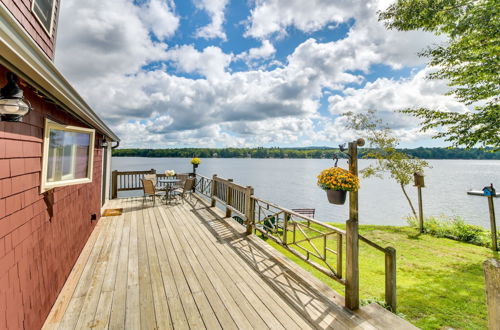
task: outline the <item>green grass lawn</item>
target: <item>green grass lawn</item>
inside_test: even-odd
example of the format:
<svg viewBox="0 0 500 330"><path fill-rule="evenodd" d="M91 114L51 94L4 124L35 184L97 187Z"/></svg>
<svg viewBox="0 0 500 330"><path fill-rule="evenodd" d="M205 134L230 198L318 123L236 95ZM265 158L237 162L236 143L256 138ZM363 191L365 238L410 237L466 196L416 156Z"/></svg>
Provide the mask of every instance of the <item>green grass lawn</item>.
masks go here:
<svg viewBox="0 0 500 330"><path fill-rule="evenodd" d="M442 238L438 238L427 235L417 235L415 229L404 227L362 225L359 230L362 235L384 247L391 246L397 249L397 289L398 313L402 313L408 321L423 329L439 329L445 327L451 327L457 329L487 329L487 311L485 297L482 264L486 259L498 255L487 248ZM362 300L372 299L384 301L384 254L360 241L360 295ZM270 240L266 241L340 293L344 294L344 287L337 282L305 263ZM340 224L332 225L344 229L346 225ZM335 240L326 244L334 248ZM334 258L331 263L335 264Z"/></svg>

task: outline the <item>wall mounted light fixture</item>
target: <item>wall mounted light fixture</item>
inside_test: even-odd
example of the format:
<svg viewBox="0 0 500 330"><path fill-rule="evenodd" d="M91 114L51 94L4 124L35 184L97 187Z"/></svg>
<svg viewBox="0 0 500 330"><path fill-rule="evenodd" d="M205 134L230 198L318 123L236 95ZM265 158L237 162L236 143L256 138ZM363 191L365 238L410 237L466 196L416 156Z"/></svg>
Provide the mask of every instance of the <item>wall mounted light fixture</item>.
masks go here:
<svg viewBox="0 0 500 330"><path fill-rule="evenodd" d="M31 110L31 106L24 101L23 90L17 85L18 79L16 75L11 72L7 73L7 78L8 82L4 87L0 89L0 120L5 121L18 122Z"/></svg>

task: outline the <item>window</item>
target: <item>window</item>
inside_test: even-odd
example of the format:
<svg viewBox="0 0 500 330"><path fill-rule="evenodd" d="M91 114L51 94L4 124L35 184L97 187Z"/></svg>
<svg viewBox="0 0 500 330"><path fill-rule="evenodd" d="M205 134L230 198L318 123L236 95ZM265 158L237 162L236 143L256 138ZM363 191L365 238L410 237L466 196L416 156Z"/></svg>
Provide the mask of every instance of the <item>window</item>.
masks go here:
<svg viewBox="0 0 500 330"><path fill-rule="evenodd" d="M93 151L95 135L95 131L90 129L61 125L46 119L45 125L43 158L42 181L41 188L42 192L55 187L76 184L91 182L92 178Z"/></svg>
<svg viewBox="0 0 500 330"><path fill-rule="evenodd" d="M55 0L33 0L32 9L33 12L39 21L42 26L50 36L52 33L52 28L53 16L55 4Z"/></svg>

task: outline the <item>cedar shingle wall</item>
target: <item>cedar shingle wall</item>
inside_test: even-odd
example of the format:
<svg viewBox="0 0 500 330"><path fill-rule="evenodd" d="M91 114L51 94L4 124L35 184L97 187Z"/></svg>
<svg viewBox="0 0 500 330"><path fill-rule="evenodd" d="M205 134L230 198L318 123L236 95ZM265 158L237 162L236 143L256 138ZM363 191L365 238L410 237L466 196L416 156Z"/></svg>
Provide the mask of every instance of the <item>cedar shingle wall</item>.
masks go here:
<svg viewBox="0 0 500 330"><path fill-rule="evenodd" d="M84 126L53 104L45 102L24 86L25 95L33 105L34 110L19 123L0 122L0 329L39 329L43 323L83 247L95 225L95 221L91 223L90 216L95 212L100 218L100 206L102 149L94 149L93 183L54 188L53 218L49 219L46 203L39 192L40 186L43 126L45 116L49 115L52 119L62 123L78 126ZM5 69L0 66L0 87L5 84ZM96 141L101 136L96 135Z"/></svg>
<svg viewBox="0 0 500 330"><path fill-rule="evenodd" d="M54 59L54 53L57 25L57 18L59 10L59 0L56 1L53 18L52 33L50 36L44 29L31 10L33 0L0 0L7 8L31 37L50 58Z"/></svg>

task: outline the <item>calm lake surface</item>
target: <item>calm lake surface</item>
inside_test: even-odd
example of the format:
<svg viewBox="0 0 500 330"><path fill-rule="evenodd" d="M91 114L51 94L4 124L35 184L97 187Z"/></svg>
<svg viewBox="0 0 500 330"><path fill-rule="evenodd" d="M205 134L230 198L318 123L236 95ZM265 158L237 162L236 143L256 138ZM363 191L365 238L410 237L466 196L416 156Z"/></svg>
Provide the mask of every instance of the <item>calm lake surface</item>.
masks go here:
<svg viewBox="0 0 500 330"><path fill-rule="evenodd" d="M331 159L224 159L212 158L203 160L196 172L210 178L214 173L224 178L233 178L237 184L253 186L258 197L288 208L316 208L316 220L342 222L348 218L348 205L340 206L329 204L326 198L326 193L316 185L316 177L320 171L334 165ZM426 169L425 186L423 193L424 216L459 216L469 223L479 225L489 229L488 203L486 197L466 195L466 190L478 190L491 183L500 189L500 160L429 160L432 169ZM392 180L375 178L365 179L361 178L361 187L359 193L360 216L359 221L363 224L406 225L405 217L410 215L411 211L399 185ZM172 169L179 173L192 171L189 158L153 158L131 157L114 157L112 161L112 170L147 170L153 168L159 173ZM408 186L408 193L418 208L416 187ZM373 161L360 159L358 164L361 170ZM495 207L497 219L499 218L500 198L495 198ZM338 165L344 168L348 166L346 160L340 160Z"/></svg>

